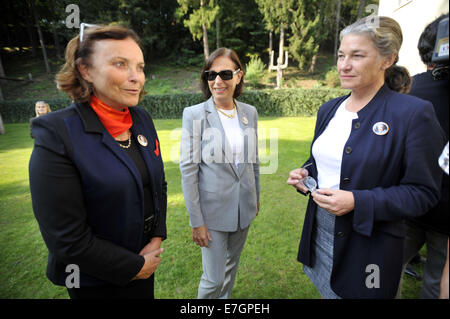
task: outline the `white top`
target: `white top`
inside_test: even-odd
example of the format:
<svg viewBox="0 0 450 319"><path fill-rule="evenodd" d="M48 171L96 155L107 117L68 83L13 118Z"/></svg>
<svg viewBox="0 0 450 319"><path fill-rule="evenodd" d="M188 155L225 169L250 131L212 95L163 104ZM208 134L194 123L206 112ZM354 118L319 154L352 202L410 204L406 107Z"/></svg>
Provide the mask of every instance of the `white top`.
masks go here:
<svg viewBox="0 0 450 319"><path fill-rule="evenodd" d="M350 135L352 127L352 120L358 118L357 113L348 111L346 108L346 104L347 100L344 100L339 107L334 116L330 121L327 127L314 143L312 149L312 153L316 162L318 173L318 188L324 188L339 189L340 185L341 166L344 147Z"/></svg>
<svg viewBox="0 0 450 319"><path fill-rule="evenodd" d="M448 141L438 161L440 166L448 176L449 174L449 143Z"/></svg>
<svg viewBox="0 0 450 319"><path fill-rule="evenodd" d="M244 150L244 138L242 129L240 125L238 115L236 109L236 114L232 119L222 114L221 112L217 111L222 124L222 126L225 132L228 143L233 153L233 158L235 162L236 167L237 167L243 154ZM221 111L229 115L231 115L235 112L234 109L228 110L221 109Z"/></svg>

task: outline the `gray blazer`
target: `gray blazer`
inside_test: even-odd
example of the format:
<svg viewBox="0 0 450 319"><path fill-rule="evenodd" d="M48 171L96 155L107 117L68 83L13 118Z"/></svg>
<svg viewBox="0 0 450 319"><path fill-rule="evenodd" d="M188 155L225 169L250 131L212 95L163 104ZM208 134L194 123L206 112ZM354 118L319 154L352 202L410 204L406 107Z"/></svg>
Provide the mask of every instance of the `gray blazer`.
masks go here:
<svg viewBox="0 0 450 319"><path fill-rule="evenodd" d="M182 186L186 207L189 214L191 227L197 227L205 225L211 230L232 232L238 230L238 224L241 229L248 227L256 215L259 198L259 166L257 140L257 121L258 115L255 107L235 100L239 122L244 134L244 157L236 167L233 156L212 97L205 102L185 108L183 114L183 127L181 145L180 169L182 178Z"/></svg>

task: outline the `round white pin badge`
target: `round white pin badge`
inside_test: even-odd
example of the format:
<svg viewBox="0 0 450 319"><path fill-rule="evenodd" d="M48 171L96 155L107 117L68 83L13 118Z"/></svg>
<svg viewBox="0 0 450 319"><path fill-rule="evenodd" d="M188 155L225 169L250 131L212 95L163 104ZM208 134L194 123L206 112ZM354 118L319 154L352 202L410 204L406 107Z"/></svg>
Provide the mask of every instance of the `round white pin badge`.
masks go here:
<svg viewBox="0 0 450 319"><path fill-rule="evenodd" d="M148 145L148 142L144 135L139 134L137 137L137 142L138 140L139 144L145 147Z"/></svg>
<svg viewBox="0 0 450 319"><path fill-rule="evenodd" d="M383 122L378 122L374 124L372 130L373 128L373 132L377 135L386 135L389 131L389 127L387 123Z"/></svg>

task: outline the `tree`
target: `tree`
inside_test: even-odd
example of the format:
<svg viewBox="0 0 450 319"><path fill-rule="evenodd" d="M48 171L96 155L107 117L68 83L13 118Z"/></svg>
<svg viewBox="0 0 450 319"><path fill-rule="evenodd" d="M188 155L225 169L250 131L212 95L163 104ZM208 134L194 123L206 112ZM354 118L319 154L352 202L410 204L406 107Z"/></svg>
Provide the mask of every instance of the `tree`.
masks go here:
<svg viewBox="0 0 450 319"><path fill-rule="evenodd" d="M267 50L267 43L266 32L264 25L263 17L259 10L255 10L255 0L219 0L220 11L219 15L220 19L220 46L224 46L235 50L240 58L242 63L247 63L252 55L256 55L260 56L262 52Z"/></svg>
<svg viewBox="0 0 450 319"><path fill-rule="evenodd" d="M5 77L5 74L1 57L1 54L0 56L0 77ZM3 83L5 83L5 81L0 79L0 102L4 100L4 99L1 86L2 86ZM2 126L1 118L1 114L0 117L0 126ZM2 134L1 132L0 130L0 134Z"/></svg>
<svg viewBox="0 0 450 319"><path fill-rule="evenodd" d="M340 28L340 21L341 15L340 17L341 11L341 0L337 0L336 19L335 37L334 42L334 59L335 65L337 62L337 55L338 39Z"/></svg>
<svg viewBox="0 0 450 319"><path fill-rule="evenodd" d="M271 62L269 66L269 70L277 70L277 88L281 88L282 73L282 69L287 67L287 56L283 59L284 55L284 44L285 30L289 25L291 21L291 10L295 0L256 0L260 11L263 15L266 24L266 28L269 32L273 30L280 34L279 43L279 51L277 61L277 68L273 64L273 51L270 52L271 56Z"/></svg>
<svg viewBox="0 0 450 319"><path fill-rule="evenodd" d="M50 74L51 72L46 49L44 40L40 25L40 22L35 4L35 0L31 0L30 3L35 23L39 37L39 40L41 45L46 71L46 73Z"/></svg>
<svg viewBox="0 0 450 319"><path fill-rule="evenodd" d="M363 14L363 10L365 6L365 2L366 2L365 0L361 0L360 5L358 11L357 19L358 21L361 17L362 19Z"/></svg>
<svg viewBox="0 0 450 319"><path fill-rule="evenodd" d="M188 18L185 18L183 22L184 26L188 28L194 40L198 40L203 39L203 47L205 60L209 58L209 52L208 35L207 31L215 20L219 12L220 8L213 0L176 0L180 6L178 9L178 15L181 19L182 16L188 15Z"/></svg>
<svg viewBox="0 0 450 319"><path fill-rule="evenodd" d="M316 0L301 1L297 1L290 10L292 15L291 31L291 35L289 39L289 50L293 57L299 64L299 68L304 69L307 65L311 74L314 70L315 61L319 50L321 41L324 37L324 34L320 32L322 16L321 4Z"/></svg>
<svg viewBox="0 0 450 319"><path fill-rule="evenodd" d="M58 59L62 59L63 57L63 53L61 49L59 37L58 32L58 26L60 18L59 17L57 13L63 11L61 10L51 10L51 13L52 21L50 22L52 30L54 41L56 51L56 55ZM51 7L56 9L57 8L58 8L55 0L51 0Z"/></svg>

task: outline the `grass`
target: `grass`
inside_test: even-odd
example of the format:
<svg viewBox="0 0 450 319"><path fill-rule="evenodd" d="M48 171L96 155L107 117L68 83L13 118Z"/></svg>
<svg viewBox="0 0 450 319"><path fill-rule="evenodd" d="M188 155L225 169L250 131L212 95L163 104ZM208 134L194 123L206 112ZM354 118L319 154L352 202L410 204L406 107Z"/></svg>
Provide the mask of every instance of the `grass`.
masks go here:
<svg viewBox="0 0 450 319"><path fill-rule="evenodd" d="M296 258L307 198L299 195L285 183L289 171L299 166L307 158L316 118L297 117L295 118L260 118L258 127L267 129L267 140L270 130L278 132L278 168L275 173L261 176L261 210L259 216L253 222L242 254L232 298L274 298L287 299L320 298L319 293L304 274ZM32 211L28 182L28 162L33 145L28 124L5 124L6 134L0 137L0 298L68 298L65 288L54 286L45 276L47 257L47 251ZM168 185L168 209L167 216L168 238L163 244L165 250L162 261L156 275L155 288L155 297L172 299L185 298L195 298L198 284L201 274L201 258L200 249L192 243L188 218L181 189L177 159L179 139L175 129L181 127L181 120L154 120L161 142L161 148ZM404 277L403 298L419 298L420 282L408 277ZM261 161L270 158L261 153Z"/></svg>

